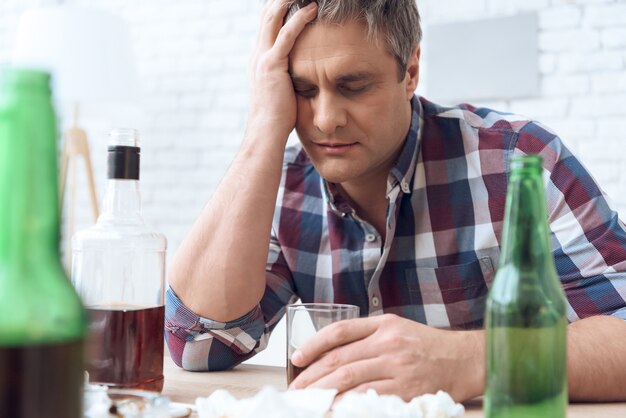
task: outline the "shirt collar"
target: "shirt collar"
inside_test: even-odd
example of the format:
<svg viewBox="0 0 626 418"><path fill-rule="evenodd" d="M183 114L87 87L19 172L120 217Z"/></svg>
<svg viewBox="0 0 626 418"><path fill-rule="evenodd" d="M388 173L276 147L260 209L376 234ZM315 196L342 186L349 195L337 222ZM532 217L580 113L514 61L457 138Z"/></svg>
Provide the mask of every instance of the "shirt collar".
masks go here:
<svg viewBox="0 0 626 418"><path fill-rule="evenodd" d="M415 95L411 98L412 113L412 117L409 131L401 151L395 163L390 172L388 179L387 195L399 182L404 193L407 194L411 192L412 188L411 182L415 169L417 157L417 152L421 138L421 121L420 117L422 113L421 103Z"/></svg>
<svg viewBox="0 0 626 418"><path fill-rule="evenodd" d="M399 184L405 194L411 193L412 187L411 181L414 175L417 158L417 153L421 139L421 122L422 106L416 95L411 98L412 116L408 134L396 161L389 174L387 182L387 195ZM338 214L344 216L350 213L354 213L354 210L340 192L337 184L328 182L323 178L324 191L332 210Z"/></svg>

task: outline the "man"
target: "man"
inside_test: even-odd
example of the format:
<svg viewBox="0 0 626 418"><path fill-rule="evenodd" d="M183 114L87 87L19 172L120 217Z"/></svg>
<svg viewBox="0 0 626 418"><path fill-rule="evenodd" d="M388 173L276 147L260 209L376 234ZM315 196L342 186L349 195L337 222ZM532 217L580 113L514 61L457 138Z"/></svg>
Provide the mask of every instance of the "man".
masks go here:
<svg viewBox="0 0 626 418"><path fill-rule="evenodd" d="M339 391L375 389L380 393L395 393L406 399L442 388L460 401L482 394L484 387L484 302L498 262L508 165L514 154L540 153L549 176L546 184L554 257L568 300L569 338L569 390L572 399L601 400L626 399L626 321L626 231L591 178L555 135L539 125L516 116L468 106L444 108L414 96L419 74L419 17L414 0L323 0L303 6L288 0L272 0L266 5L251 70L252 101L248 125L240 152L174 259L167 298L166 336L174 361L190 370L229 369L264 348L286 305L300 298L305 302L339 302L360 305L362 318L327 326L291 359L296 366L308 366L291 387L336 387ZM295 126L302 146L285 149L288 136Z"/></svg>

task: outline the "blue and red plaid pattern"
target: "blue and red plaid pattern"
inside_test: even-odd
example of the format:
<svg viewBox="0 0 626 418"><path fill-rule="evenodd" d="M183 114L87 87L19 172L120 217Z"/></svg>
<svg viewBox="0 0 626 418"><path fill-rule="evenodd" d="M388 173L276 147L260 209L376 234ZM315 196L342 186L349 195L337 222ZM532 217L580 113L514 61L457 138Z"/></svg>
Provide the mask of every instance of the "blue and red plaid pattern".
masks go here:
<svg viewBox="0 0 626 418"><path fill-rule="evenodd" d="M266 273L266 291L258 307L237 321L220 323L199 317L184 306L171 289L167 290L166 336L172 357L177 364L192 370L218 370L231 368L264 348L272 330L285 312L285 306L300 298L304 302L336 302L359 305L362 317L392 313L435 327L455 329L478 328L482 326L485 301L498 262L509 166L513 155L540 154L544 160L544 174L552 247L557 269L567 297L569 322L601 313L626 319L626 229L591 176L554 133L541 125L519 116L471 106L443 107L414 96L411 128L399 157L388 178L387 195L389 202L385 243L373 226L361 220L332 184L325 182L316 171L299 145L287 150L274 220Z"/></svg>

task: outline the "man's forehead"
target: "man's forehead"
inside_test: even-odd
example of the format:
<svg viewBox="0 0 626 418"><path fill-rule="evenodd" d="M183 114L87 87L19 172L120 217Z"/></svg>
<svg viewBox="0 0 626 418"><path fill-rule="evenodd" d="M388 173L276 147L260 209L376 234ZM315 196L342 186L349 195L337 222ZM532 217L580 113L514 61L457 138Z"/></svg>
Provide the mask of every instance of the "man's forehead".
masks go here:
<svg viewBox="0 0 626 418"><path fill-rule="evenodd" d="M365 24L357 21L350 21L339 24L315 21L315 22L307 25L298 37L292 50L289 56L296 56L300 59L305 59L305 54L320 53L332 54L335 51L347 48L353 49L356 51L368 51L377 49L381 49L375 39L370 38L367 34L367 30Z"/></svg>
<svg viewBox="0 0 626 418"><path fill-rule="evenodd" d="M392 56L374 40L368 39L364 24L352 22L340 25L317 22L314 24L308 25L298 38L289 56L291 69L294 75L304 72L319 64L334 68L339 67L350 67L350 73L357 73L376 72L382 60L393 60ZM337 68L342 73L346 73L344 69Z"/></svg>

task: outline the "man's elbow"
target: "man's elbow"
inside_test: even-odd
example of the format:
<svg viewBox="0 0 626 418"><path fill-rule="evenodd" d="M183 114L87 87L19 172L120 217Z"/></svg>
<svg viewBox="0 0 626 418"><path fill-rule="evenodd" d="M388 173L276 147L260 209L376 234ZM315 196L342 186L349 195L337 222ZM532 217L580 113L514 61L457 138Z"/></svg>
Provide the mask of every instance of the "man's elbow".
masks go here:
<svg viewBox="0 0 626 418"><path fill-rule="evenodd" d="M165 340L171 358L174 363L179 367L184 368L183 363L183 355L185 344L185 340L181 339L170 332L166 330L165 333Z"/></svg>
<svg viewBox="0 0 626 418"><path fill-rule="evenodd" d="M190 349L185 355L185 350L189 344L207 344L209 343L222 346L226 348L221 342L214 340L212 342L208 340L196 341L187 341L166 330L165 334L165 338L172 361L179 367L187 371L197 372L218 371L225 371L233 368L254 355L254 351L246 354L238 353L231 349L218 350L215 352L198 356L193 354L206 353L206 350L198 350Z"/></svg>

